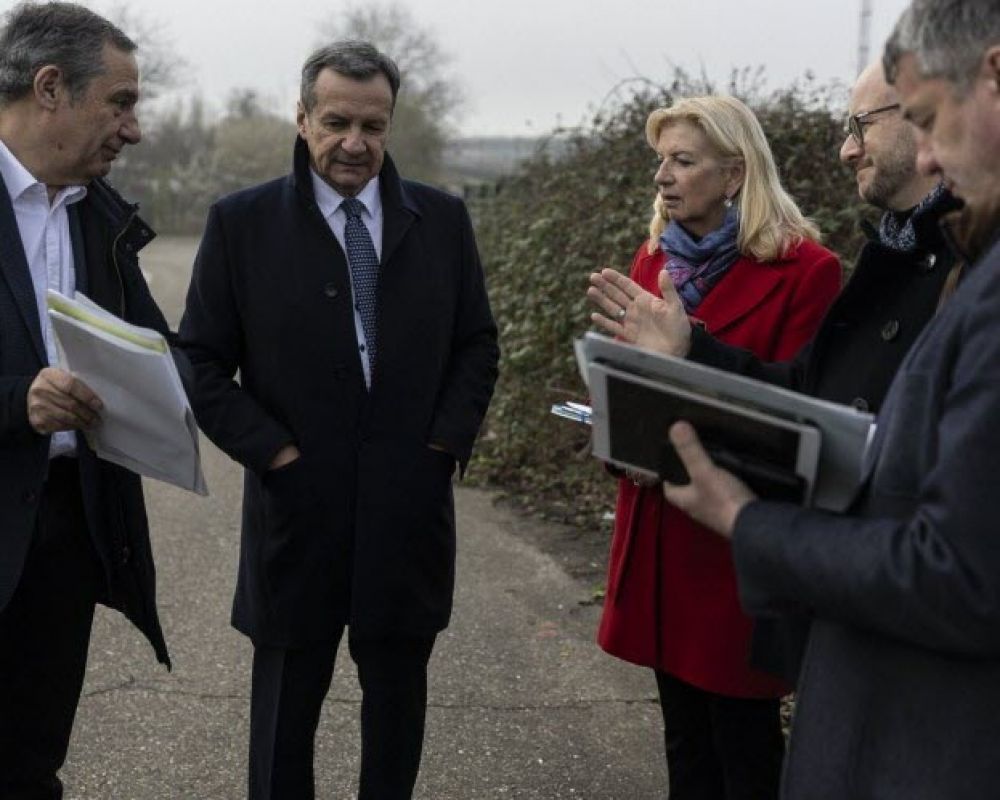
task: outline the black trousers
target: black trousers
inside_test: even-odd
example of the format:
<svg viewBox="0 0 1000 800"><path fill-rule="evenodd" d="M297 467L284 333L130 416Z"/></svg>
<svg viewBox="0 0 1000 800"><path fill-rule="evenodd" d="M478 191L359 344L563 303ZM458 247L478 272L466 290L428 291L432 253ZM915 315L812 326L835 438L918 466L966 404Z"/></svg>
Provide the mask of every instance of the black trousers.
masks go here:
<svg viewBox="0 0 1000 800"><path fill-rule="evenodd" d="M704 691L663 672L655 671L664 723L666 757L669 775L669 800L772 800L778 797L784 741L781 729L779 700L734 698Z"/></svg>
<svg viewBox="0 0 1000 800"><path fill-rule="evenodd" d="M60 800L63 787L57 775L66 758L73 722L82 687L94 610L104 573L86 529L76 460L62 458L53 460L41 498L36 526L23 572L11 601L0 613L0 800Z"/></svg>
<svg viewBox="0 0 1000 800"><path fill-rule="evenodd" d="M339 641L331 645L305 649L255 646L252 682L249 786L249 800L312 800L314 796L314 740L322 705L332 679ZM364 639L349 637L349 650L357 668L362 691L361 724L362 751L358 800L409 800L418 774L423 741L427 694L427 666L435 638Z"/></svg>

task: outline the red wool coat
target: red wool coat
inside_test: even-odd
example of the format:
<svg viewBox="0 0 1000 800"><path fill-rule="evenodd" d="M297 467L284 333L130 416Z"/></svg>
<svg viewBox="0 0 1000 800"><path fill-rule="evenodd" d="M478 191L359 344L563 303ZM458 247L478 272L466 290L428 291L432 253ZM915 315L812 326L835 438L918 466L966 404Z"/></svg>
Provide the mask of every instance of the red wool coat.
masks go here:
<svg viewBox="0 0 1000 800"><path fill-rule="evenodd" d="M659 485L641 489L623 478L619 486L604 608L597 641L606 652L634 663L659 669L704 690L735 697L777 697L790 690L781 680L749 668L748 659L752 622L740 608L729 543L666 503ZM814 334L823 316L840 289L841 273L837 257L821 246L806 240L785 258L768 264L741 257L705 298L694 314L710 332L724 342L748 349L765 360L789 360ZM631 278L659 296L658 277L666 258L661 250L649 255L644 244L633 259Z"/></svg>

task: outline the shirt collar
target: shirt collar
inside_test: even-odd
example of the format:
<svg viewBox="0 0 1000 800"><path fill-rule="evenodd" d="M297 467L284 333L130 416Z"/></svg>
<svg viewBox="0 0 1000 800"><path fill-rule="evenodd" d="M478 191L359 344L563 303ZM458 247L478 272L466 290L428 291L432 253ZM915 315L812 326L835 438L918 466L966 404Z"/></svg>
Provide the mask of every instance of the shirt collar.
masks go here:
<svg viewBox="0 0 1000 800"><path fill-rule="evenodd" d="M340 207L345 198L318 175L311 167L310 171L315 199L325 219L329 219ZM361 190L356 197L364 206L372 218L376 218L381 211L381 199L379 189L379 178L376 174Z"/></svg>
<svg viewBox="0 0 1000 800"><path fill-rule="evenodd" d="M0 140L0 174L6 187L12 203L16 201L32 188L38 186L45 190L45 185L38 181L17 158L2 140ZM87 191L85 186L66 186L57 195L53 207L63 200L67 205L83 199Z"/></svg>

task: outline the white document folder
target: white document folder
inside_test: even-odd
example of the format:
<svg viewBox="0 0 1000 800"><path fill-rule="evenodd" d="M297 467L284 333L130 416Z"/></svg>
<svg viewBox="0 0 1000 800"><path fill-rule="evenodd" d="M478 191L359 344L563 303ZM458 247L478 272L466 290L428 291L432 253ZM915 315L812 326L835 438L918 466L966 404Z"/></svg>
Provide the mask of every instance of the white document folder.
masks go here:
<svg viewBox="0 0 1000 800"><path fill-rule="evenodd" d="M46 299L59 354L59 366L77 376L93 390L103 402L101 421L94 430L85 432L88 443L99 457L143 475L204 495L208 493L200 462L198 431L188 400L166 341L158 332L129 324L98 306L79 292L72 299L50 290Z"/></svg>

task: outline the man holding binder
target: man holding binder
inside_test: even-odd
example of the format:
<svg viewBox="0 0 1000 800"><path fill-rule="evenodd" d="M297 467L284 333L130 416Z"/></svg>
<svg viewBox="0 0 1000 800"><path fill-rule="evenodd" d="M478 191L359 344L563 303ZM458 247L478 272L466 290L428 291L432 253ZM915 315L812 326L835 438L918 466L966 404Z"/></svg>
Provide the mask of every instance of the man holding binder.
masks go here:
<svg viewBox="0 0 1000 800"><path fill-rule="evenodd" d="M155 607L153 564L139 476L96 458L79 432L98 422L102 403L86 385L53 365L56 355L45 303L47 288L70 294L79 289L108 310L135 323L167 333L167 324L151 297L138 265L137 251L152 238L152 232L103 180L119 151L141 139L135 112L139 86L134 43L111 23L82 7L64 2L16 6L0 33L0 460L0 798L61 798L63 789L57 773L64 761L84 674L94 603L101 602L121 610L147 636L160 662L169 663Z"/></svg>
<svg viewBox="0 0 1000 800"><path fill-rule="evenodd" d="M223 199L211 208L179 331L197 376L192 408L205 434L246 468L239 575L233 613L234 625L253 640L249 797L288 800L313 797L313 739L344 631L362 686L360 799L391 800L410 797L419 768L426 704L427 663L437 634L449 621L454 578L455 530L451 480L456 467L465 468L496 379L498 346L470 221L461 199L401 178L385 151L400 77L394 62L369 44L343 41L317 50L303 66L292 174Z"/></svg>
<svg viewBox="0 0 1000 800"><path fill-rule="evenodd" d="M783 787L785 798L903 797L918 800L995 797L1000 771L996 748L1000 735L1000 549L997 534L1000 505L996 479L1000 466L1000 258L1000 7L995 0L915 0L899 21L885 51L886 72L900 92L903 113L918 129L918 163L923 171L940 176L966 202L981 249L955 293L911 350L890 387L866 460L861 486L847 515L833 515L757 499L735 477L713 465L689 425L678 422L669 433L691 477L690 484L665 486L668 499L732 541L743 604L756 614L810 613L813 618Z"/></svg>

